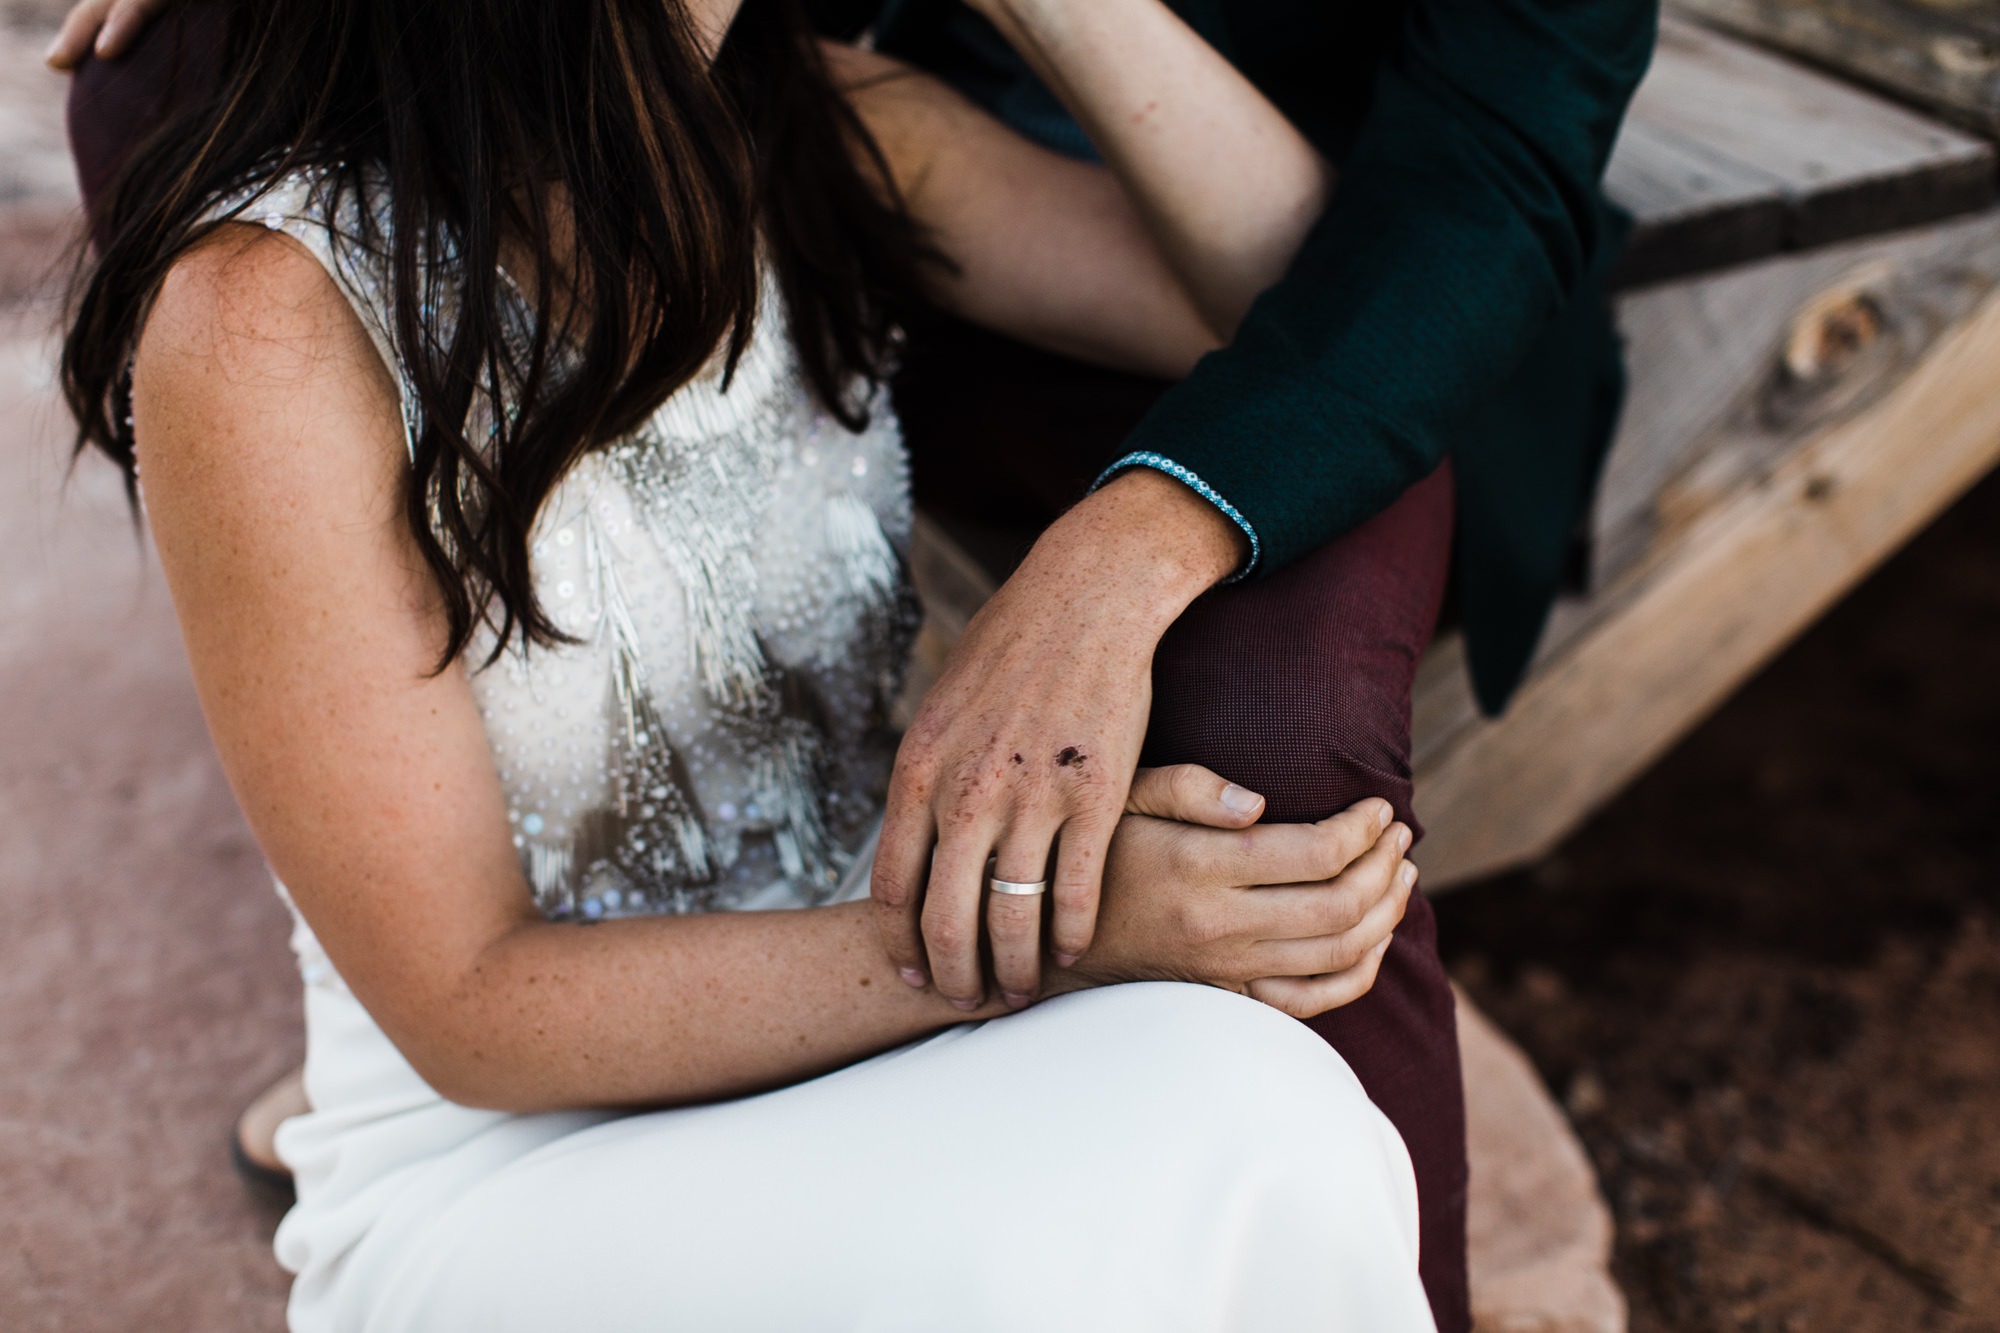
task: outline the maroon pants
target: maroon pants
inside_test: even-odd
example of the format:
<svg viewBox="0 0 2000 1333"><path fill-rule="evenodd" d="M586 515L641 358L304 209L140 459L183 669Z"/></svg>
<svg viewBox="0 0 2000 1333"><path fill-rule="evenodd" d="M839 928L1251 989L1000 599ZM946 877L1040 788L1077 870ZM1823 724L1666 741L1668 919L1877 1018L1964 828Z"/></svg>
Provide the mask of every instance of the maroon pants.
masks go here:
<svg viewBox="0 0 2000 1333"><path fill-rule="evenodd" d="M1217 589L1196 602L1169 631L1155 658L1155 705L1144 752L1147 763L1197 762L1265 796L1268 821L1316 821L1370 795L1389 799L1412 828L1409 719L1414 670L1442 598L1453 522L1449 469L1442 469L1368 524L1299 562L1253 583ZM1041 526L1080 496L1164 385L1095 370L942 320L915 328L896 396L910 442L918 502L945 514L1019 530ZM1422 1275L1441 1333L1466 1333L1470 1326L1465 1259L1466 1158L1463 1102L1452 996L1437 951L1432 910L1415 896L1370 994L1309 1024L1343 1056L1402 1135L1415 1164L1421 1209ZM153 26L132 56L114 63L88 61L72 86L69 124L88 203L98 199L119 162L181 85L210 61L219 28L199 3Z"/></svg>
<svg viewBox="0 0 2000 1333"><path fill-rule="evenodd" d="M1317 821L1371 795L1388 799L1412 828L1410 714L1414 674L1444 594L1454 519L1448 463L1369 523L1290 566L1248 584L1220 587L1198 600L1167 633L1154 659L1154 701L1143 762L1196 762L1265 796L1268 821ZM941 318L915 326L896 388L919 503L949 519L1025 535L1080 498L1099 471L1119 455L1122 439L1166 386L1156 381L1096 370ZM1417 894L1367 996L1308 1023L1341 1054L1402 1135L1416 1167L1421 1215L1422 1274L1440 1333L1464 1333L1471 1326L1466 1271L1466 1157L1464 1109L1453 999L1438 953L1431 907Z"/></svg>

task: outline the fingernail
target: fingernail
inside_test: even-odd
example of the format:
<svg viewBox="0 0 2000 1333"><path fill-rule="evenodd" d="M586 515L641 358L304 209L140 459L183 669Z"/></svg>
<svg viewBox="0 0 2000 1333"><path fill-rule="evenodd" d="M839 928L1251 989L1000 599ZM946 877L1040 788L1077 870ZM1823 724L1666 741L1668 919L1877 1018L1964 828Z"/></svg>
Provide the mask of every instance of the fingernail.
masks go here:
<svg viewBox="0 0 2000 1333"><path fill-rule="evenodd" d="M964 1012L970 1012L978 1009L978 1001L970 999L951 999L951 1004L956 1008Z"/></svg>
<svg viewBox="0 0 2000 1333"><path fill-rule="evenodd" d="M42 54L41 58L44 64L50 63L61 47L61 37L59 35L51 41Z"/></svg>
<svg viewBox="0 0 2000 1333"><path fill-rule="evenodd" d="M906 967L898 970L900 977L912 987L921 989L928 984L928 976L920 969Z"/></svg>
<svg viewBox="0 0 2000 1333"><path fill-rule="evenodd" d="M1407 852L1412 844L1413 838L1412 831L1405 827L1398 833L1397 842L1399 852Z"/></svg>
<svg viewBox="0 0 2000 1333"><path fill-rule="evenodd" d="M1412 863L1405 863L1399 873L1399 877L1402 883L1406 888L1414 885L1418 874L1418 868Z"/></svg>
<svg viewBox="0 0 2000 1333"><path fill-rule="evenodd" d="M1377 807L1375 820L1378 830L1386 829L1393 817L1393 808L1387 801L1379 801Z"/></svg>
<svg viewBox="0 0 2000 1333"><path fill-rule="evenodd" d="M1077 960L1077 956L1058 952L1054 954L1054 958L1058 965L1065 968L1073 966Z"/></svg>
<svg viewBox="0 0 2000 1333"><path fill-rule="evenodd" d="M1393 933L1376 946L1375 953L1385 953L1393 942L1394 937Z"/></svg>
<svg viewBox="0 0 2000 1333"><path fill-rule="evenodd" d="M1026 993L1012 992L1006 992L1004 996L1005 1002L1009 1007L1017 1010L1024 1008L1030 1003L1032 996Z"/></svg>
<svg viewBox="0 0 2000 1333"><path fill-rule="evenodd" d="M1229 783L1223 790L1220 797L1222 803L1233 812L1240 814L1249 814L1258 809L1263 803L1263 797L1235 783Z"/></svg>

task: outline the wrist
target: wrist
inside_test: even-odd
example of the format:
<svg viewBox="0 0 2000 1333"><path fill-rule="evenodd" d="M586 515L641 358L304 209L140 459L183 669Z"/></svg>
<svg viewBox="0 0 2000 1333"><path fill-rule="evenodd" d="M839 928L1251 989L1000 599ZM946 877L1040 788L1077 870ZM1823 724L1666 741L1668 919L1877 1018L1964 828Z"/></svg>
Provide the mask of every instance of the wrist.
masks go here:
<svg viewBox="0 0 2000 1333"><path fill-rule="evenodd" d="M1162 632L1196 598L1243 566L1251 554L1247 537L1231 520L1183 483L1151 468L1133 468L1106 483L1053 524L1030 556L1045 554L1086 575L1092 586L1118 597L1141 618L1155 621Z"/></svg>

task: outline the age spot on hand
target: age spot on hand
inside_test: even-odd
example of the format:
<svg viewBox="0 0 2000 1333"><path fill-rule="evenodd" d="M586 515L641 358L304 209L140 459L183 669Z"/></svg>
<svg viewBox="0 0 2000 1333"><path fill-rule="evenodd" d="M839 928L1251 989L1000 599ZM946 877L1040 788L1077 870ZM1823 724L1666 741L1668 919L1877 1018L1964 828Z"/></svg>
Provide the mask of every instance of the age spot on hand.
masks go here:
<svg viewBox="0 0 2000 1333"><path fill-rule="evenodd" d="M1087 762L1088 756L1073 746L1064 749L1055 756L1055 763L1062 767L1078 767Z"/></svg>
<svg viewBox="0 0 2000 1333"><path fill-rule="evenodd" d="M1019 765L1023 763L1024 759L1022 755L1018 753L1012 754L1012 761L1015 765Z"/></svg>

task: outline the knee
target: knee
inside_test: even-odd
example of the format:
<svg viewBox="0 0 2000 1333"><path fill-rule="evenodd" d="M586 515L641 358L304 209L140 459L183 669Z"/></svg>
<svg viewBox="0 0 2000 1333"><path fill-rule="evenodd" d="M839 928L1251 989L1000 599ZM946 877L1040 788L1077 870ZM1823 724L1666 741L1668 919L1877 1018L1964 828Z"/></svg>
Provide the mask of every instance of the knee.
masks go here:
<svg viewBox="0 0 2000 1333"><path fill-rule="evenodd" d="M1410 661L1392 645L1375 652L1273 654L1205 670L1156 671L1156 701L1145 753L1148 764L1197 762L1266 797L1268 822L1317 821L1370 796L1388 799L1405 822L1411 822Z"/></svg>

